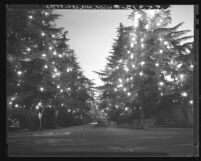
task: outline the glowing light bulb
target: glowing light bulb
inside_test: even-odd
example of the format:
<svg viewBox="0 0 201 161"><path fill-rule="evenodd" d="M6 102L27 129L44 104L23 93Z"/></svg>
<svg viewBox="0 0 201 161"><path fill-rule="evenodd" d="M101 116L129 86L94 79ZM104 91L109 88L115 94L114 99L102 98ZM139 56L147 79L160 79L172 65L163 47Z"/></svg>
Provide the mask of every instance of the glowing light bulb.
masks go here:
<svg viewBox="0 0 201 161"><path fill-rule="evenodd" d="M184 74L180 74L180 78L183 79L184 78Z"/></svg>
<svg viewBox="0 0 201 161"><path fill-rule="evenodd" d="M17 74L20 75L23 73L20 71L18 71Z"/></svg>
<svg viewBox="0 0 201 161"><path fill-rule="evenodd" d="M143 61L142 60L140 64L143 65L146 63Z"/></svg>
<svg viewBox="0 0 201 161"><path fill-rule="evenodd" d="M164 45L168 45L168 42L166 41L165 40Z"/></svg>
<svg viewBox="0 0 201 161"><path fill-rule="evenodd" d="M41 36L45 36L45 33L43 32L42 31Z"/></svg>
<svg viewBox="0 0 201 161"><path fill-rule="evenodd" d="M186 92L182 92L181 94L183 97L187 97L187 93Z"/></svg>
<svg viewBox="0 0 201 161"><path fill-rule="evenodd" d="M46 54L42 54L42 57L46 57Z"/></svg>
<svg viewBox="0 0 201 161"><path fill-rule="evenodd" d="M162 86L164 85L164 82L159 82L159 85Z"/></svg>
<svg viewBox="0 0 201 161"><path fill-rule="evenodd" d="M55 52L54 50L53 55L57 55L56 50Z"/></svg>

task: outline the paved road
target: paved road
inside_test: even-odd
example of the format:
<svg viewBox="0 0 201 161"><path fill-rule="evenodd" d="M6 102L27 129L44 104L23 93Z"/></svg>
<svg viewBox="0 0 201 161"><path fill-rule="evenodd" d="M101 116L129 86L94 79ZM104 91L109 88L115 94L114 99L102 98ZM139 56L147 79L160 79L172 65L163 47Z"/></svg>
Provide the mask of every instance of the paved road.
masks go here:
<svg viewBox="0 0 201 161"><path fill-rule="evenodd" d="M13 156L73 156L71 155L80 156L106 156L110 155L115 156L193 156L193 129L171 128L154 128L141 130L137 130L118 128L111 128L113 127L106 128L104 127L100 128L94 127L91 125L84 125L86 126L81 126L66 128L42 131L37 131L33 132L29 131L23 132L14 132L8 133L8 155L12 157Z"/></svg>

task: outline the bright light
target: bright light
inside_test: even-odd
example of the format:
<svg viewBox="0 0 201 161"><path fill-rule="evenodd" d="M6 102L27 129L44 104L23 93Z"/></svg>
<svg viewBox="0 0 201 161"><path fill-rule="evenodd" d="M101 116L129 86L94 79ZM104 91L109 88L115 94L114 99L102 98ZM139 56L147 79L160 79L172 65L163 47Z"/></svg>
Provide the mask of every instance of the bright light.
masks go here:
<svg viewBox="0 0 201 161"><path fill-rule="evenodd" d="M129 96L132 94L129 92L126 94Z"/></svg>
<svg viewBox="0 0 201 161"><path fill-rule="evenodd" d="M161 96L163 96L163 93L160 93Z"/></svg>
<svg viewBox="0 0 201 161"><path fill-rule="evenodd" d="M114 106L117 108L118 108L118 105Z"/></svg>
<svg viewBox="0 0 201 161"><path fill-rule="evenodd" d="M117 88L115 88L114 90L116 93L117 89Z"/></svg>
<svg viewBox="0 0 201 161"><path fill-rule="evenodd" d="M45 12L46 17L48 14L48 12Z"/></svg>
<svg viewBox="0 0 201 161"><path fill-rule="evenodd" d="M43 104L40 102L39 101L38 106L41 106Z"/></svg>
<svg viewBox="0 0 201 161"><path fill-rule="evenodd" d="M119 69L119 66L116 66L116 69Z"/></svg>
<svg viewBox="0 0 201 161"><path fill-rule="evenodd" d="M158 67L159 65L159 63L156 63L155 66Z"/></svg>
<svg viewBox="0 0 201 161"><path fill-rule="evenodd" d="M191 64L190 67L192 70L194 66Z"/></svg>
<svg viewBox="0 0 201 161"><path fill-rule="evenodd" d="M58 90L60 87L60 85L57 85Z"/></svg>
<svg viewBox="0 0 201 161"><path fill-rule="evenodd" d="M127 73L129 70L125 65L124 68Z"/></svg>
<svg viewBox="0 0 201 161"><path fill-rule="evenodd" d="M126 112L128 109L128 107L125 107Z"/></svg>
<svg viewBox="0 0 201 161"><path fill-rule="evenodd" d="M69 112L72 110L68 109L68 113Z"/></svg>
<svg viewBox="0 0 201 161"><path fill-rule="evenodd" d="M53 34L52 37L53 38L56 36Z"/></svg>
<svg viewBox="0 0 201 161"><path fill-rule="evenodd" d="M52 50L52 47L49 47L49 50Z"/></svg>
<svg viewBox="0 0 201 161"><path fill-rule="evenodd" d="M148 29L149 27L148 23L145 27L145 29Z"/></svg>
<svg viewBox="0 0 201 161"><path fill-rule="evenodd" d="M135 18L133 26L136 27L138 27L139 23L139 20L136 20Z"/></svg>
<svg viewBox="0 0 201 161"><path fill-rule="evenodd" d="M160 53L163 53L163 50L159 50Z"/></svg>
<svg viewBox="0 0 201 161"><path fill-rule="evenodd" d="M130 57L132 60L134 57L134 55L132 53Z"/></svg>
<svg viewBox="0 0 201 161"><path fill-rule="evenodd" d="M146 63L143 61L142 60L140 64L143 65Z"/></svg>
<svg viewBox="0 0 201 161"><path fill-rule="evenodd" d="M141 42L145 41L143 40L145 39L141 38Z"/></svg>
<svg viewBox="0 0 201 161"><path fill-rule="evenodd" d="M18 108L20 106L17 104L15 104L15 107Z"/></svg>
<svg viewBox="0 0 201 161"><path fill-rule="evenodd" d="M122 79L121 78L117 79L120 81L118 82L122 82Z"/></svg>
<svg viewBox="0 0 201 161"><path fill-rule="evenodd" d="M123 91L126 91L126 88L123 88Z"/></svg>
<svg viewBox="0 0 201 161"><path fill-rule="evenodd" d="M143 74L143 72L140 72L139 75L142 76Z"/></svg>
<svg viewBox="0 0 201 161"><path fill-rule="evenodd" d="M46 65L43 67L47 69L49 67Z"/></svg>
<svg viewBox="0 0 201 161"><path fill-rule="evenodd" d="M33 16L29 16L30 19L33 19Z"/></svg>
<svg viewBox="0 0 201 161"><path fill-rule="evenodd" d="M186 92L182 92L181 94L183 97L187 97L187 93Z"/></svg>
<svg viewBox="0 0 201 161"><path fill-rule="evenodd" d="M53 55L57 55L56 50L55 52L54 50Z"/></svg>
<svg viewBox="0 0 201 161"><path fill-rule="evenodd" d="M27 47L27 51L30 51L32 49L28 48Z"/></svg>
<svg viewBox="0 0 201 161"><path fill-rule="evenodd" d="M192 104L193 104L193 100L190 100L189 103Z"/></svg>
<svg viewBox="0 0 201 161"><path fill-rule="evenodd" d="M120 59L119 62L120 64L122 61L122 59Z"/></svg>
<svg viewBox="0 0 201 161"><path fill-rule="evenodd" d="M17 74L20 75L23 73L20 71L18 71Z"/></svg>
<svg viewBox="0 0 201 161"><path fill-rule="evenodd" d="M171 76L170 74L168 75L166 75L165 78L166 80L172 82L170 81L174 81L174 80Z"/></svg>
<svg viewBox="0 0 201 161"><path fill-rule="evenodd" d="M40 87L40 91L44 91L44 88L42 87Z"/></svg>
<svg viewBox="0 0 201 161"><path fill-rule="evenodd" d="M168 42L166 41L165 40L164 45L168 45Z"/></svg>
<svg viewBox="0 0 201 161"><path fill-rule="evenodd" d="M63 89L61 89L60 91L62 94L63 90Z"/></svg>
<svg viewBox="0 0 201 161"><path fill-rule="evenodd" d="M54 68L54 71L57 72L57 68Z"/></svg>
<svg viewBox="0 0 201 161"><path fill-rule="evenodd" d="M12 101L10 101L9 104L10 106L12 103Z"/></svg>
<svg viewBox="0 0 201 161"><path fill-rule="evenodd" d="M60 53L59 56L60 58L63 57Z"/></svg>
<svg viewBox="0 0 201 161"><path fill-rule="evenodd" d="M178 69L184 64L180 63L182 64L178 64L177 67Z"/></svg>
<svg viewBox="0 0 201 161"><path fill-rule="evenodd" d="M42 31L41 36L45 36L45 33L43 32Z"/></svg>
<svg viewBox="0 0 201 161"><path fill-rule="evenodd" d="M43 57L46 57L46 54L42 54Z"/></svg>
<svg viewBox="0 0 201 161"><path fill-rule="evenodd" d="M184 78L184 74L180 74L180 78L183 79Z"/></svg>
<svg viewBox="0 0 201 161"><path fill-rule="evenodd" d="M162 41L164 39L160 38L159 37L159 41Z"/></svg>
<svg viewBox="0 0 201 161"><path fill-rule="evenodd" d="M164 82L159 82L159 85L162 86L164 85Z"/></svg>
<svg viewBox="0 0 201 161"><path fill-rule="evenodd" d="M144 48L144 44L141 44L141 47Z"/></svg>
<svg viewBox="0 0 201 161"><path fill-rule="evenodd" d="M39 108L39 106L36 106L37 111Z"/></svg>
<svg viewBox="0 0 201 161"><path fill-rule="evenodd" d="M135 68L135 65L133 63L132 68Z"/></svg>
<svg viewBox="0 0 201 161"><path fill-rule="evenodd" d="M134 43L132 41L130 46L131 46L132 49L134 47Z"/></svg>
<svg viewBox="0 0 201 161"><path fill-rule="evenodd" d="M68 87L67 89L70 91L71 89Z"/></svg>

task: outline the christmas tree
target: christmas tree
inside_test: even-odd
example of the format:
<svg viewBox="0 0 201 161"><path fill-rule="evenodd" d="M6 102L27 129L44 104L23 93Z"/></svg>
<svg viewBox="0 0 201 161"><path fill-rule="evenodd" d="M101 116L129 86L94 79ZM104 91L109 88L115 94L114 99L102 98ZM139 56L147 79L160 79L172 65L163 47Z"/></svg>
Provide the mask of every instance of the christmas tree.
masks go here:
<svg viewBox="0 0 201 161"><path fill-rule="evenodd" d="M41 9L12 9L8 8L6 14L7 24L7 95L8 109L12 110L15 109L28 110L36 113L40 112L45 113L44 116L47 124L54 124L54 113L63 108L67 114L65 117L71 117L74 119L79 119L83 118L82 114L87 117L87 112L91 109L91 105L93 100L93 83L84 76L78 63L77 62L74 51L70 49L67 43L66 32L63 32L63 28L56 28L55 21L60 15L55 14L53 10Z"/></svg>
<svg viewBox="0 0 201 161"><path fill-rule="evenodd" d="M104 85L100 87L102 94L100 98L102 101L100 106L108 113L110 119L117 121L127 121L134 118L137 109L142 109L145 113L146 117L150 117L162 110L164 112L176 102L181 104L185 102L192 105L193 93L192 95L193 61L193 43L188 41L193 37L184 35L190 31L186 30L178 31L178 28L183 24L181 23L174 27L168 28L171 22L170 10L135 10L128 16L133 22L133 26L125 27L121 24L118 30L118 36L114 43L112 55L108 56L108 62L103 72L96 72L100 75Z"/></svg>

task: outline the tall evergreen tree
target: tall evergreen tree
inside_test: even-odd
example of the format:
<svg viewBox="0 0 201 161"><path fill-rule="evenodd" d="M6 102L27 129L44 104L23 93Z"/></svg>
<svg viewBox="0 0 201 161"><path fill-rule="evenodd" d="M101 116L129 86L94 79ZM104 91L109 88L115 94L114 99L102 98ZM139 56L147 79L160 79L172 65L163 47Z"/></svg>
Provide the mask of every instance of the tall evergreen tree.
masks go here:
<svg viewBox="0 0 201 161"><path fill-rule="evenodd" d="M7 100L9 109L13 109L17 108L24 109L28 109L34 111L42 110L51 113L51 117L53 117L53 112L60 108L66 107L65 111L71 113L72 118L75 118L75 114L80 114L76 117L80 119L80 115L87 114L91 107L91 101L93 101L93 88L92 90L93 83L84 76L74 54L73 50L70 49L67 43L66 32L63 32L62 28L57 28L55 25L55 21L60 15L55 14L53 10L41 9L14 9L8 8L6 18L7 24ZM53 118L45 118L49 120Z"/></svg>
<svg viewBox="0 0 201 161"><path fill-rule="evenodd" d="M118 32L118 37L114 45L112 54L108 59L108 64L103 72L98 72L105 84L105 85L99 88L103 91L101 98L102 100L102 106L105 107L108 112L110 118L117 121L123 119L127 120L129 119L133 119L136 109L142 107L145 113L148 118L152 115L164 105L168 102L168 106L177 99L181 103L184 97L185 99L191 102L192 97L192 93L188 93L187 88L192 91L192 87L188 80L192 78L192 47L192 42L188 42L182 43L182 41L192 38L191 36L183 36L188 32L187 30L179 31L178 30L182 23L170 28L166 28L171 22L170 10L135 10L128 16L133 22L133 26L124 27L120 24ZM181 66L185 67L186 70L182 70ZM167 109L163 108L164 112ZM179 98L183 98L180 101Z"/></svg>

